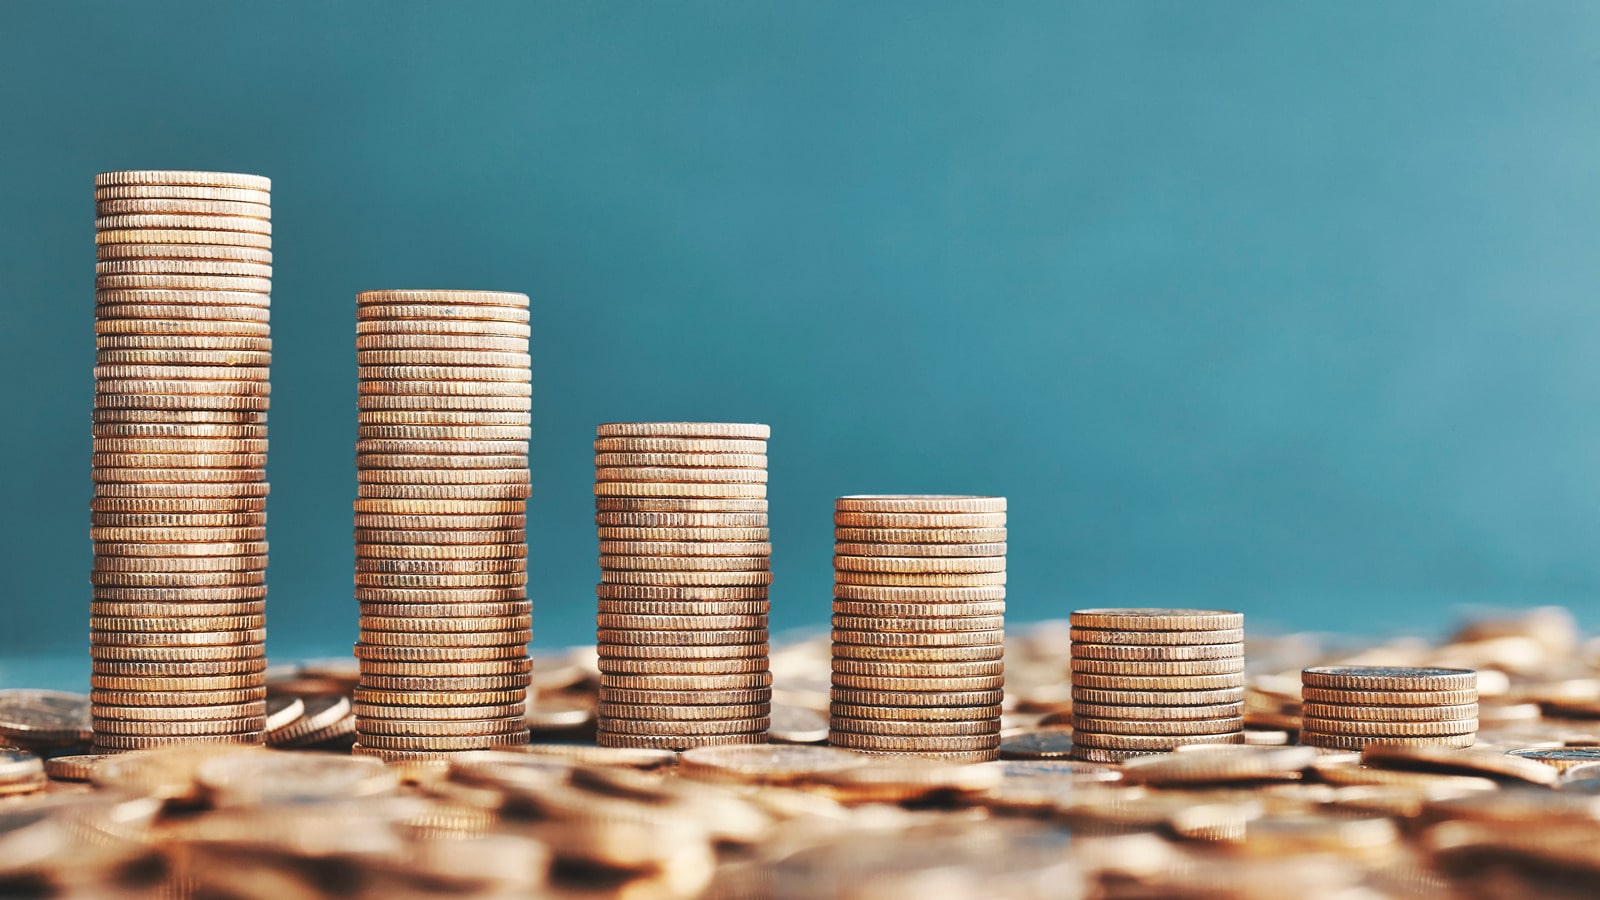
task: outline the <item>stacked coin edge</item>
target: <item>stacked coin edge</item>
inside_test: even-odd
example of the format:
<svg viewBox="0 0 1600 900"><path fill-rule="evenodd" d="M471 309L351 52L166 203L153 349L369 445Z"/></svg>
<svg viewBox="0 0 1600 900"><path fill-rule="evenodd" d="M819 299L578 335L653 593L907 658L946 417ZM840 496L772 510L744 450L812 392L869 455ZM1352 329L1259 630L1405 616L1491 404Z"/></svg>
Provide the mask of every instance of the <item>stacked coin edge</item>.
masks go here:
<svg viewBox="0 0 1600 900"><path fill-rule="evenodd" d="M1477 676L1471 669L1364 666L1319 666L1302 670L1302 713L1299 743L1326 750L1355 751L1376 743L1465 748L1474 744L1478 727Z"/></svg>

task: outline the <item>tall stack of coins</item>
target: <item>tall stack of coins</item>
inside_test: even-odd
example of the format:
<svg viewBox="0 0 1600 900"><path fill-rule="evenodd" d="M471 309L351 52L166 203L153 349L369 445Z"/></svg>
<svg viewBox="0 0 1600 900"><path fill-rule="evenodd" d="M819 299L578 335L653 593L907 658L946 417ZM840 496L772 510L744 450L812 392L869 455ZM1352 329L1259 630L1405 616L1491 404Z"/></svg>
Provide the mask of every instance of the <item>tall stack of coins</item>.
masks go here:
<svg viewBox="0 0 1600 900"><path fill-rule="evenodd" d="M598 742L603 746L682 750L702 745L764 743L770 723L771 676L768 663L768 587L771 581L766 491L768 425L667 422L604 424L597 429L595 492L601 575L597 637L601 677L598 713Z"/></svg>
<svg viewBox="0 0 1600 900"><path fill-rule="evenodd" d="M1327 749L1358 750L1372 743L1428 744L1459 748L1473 745L1478 727L1477 673L1469 669L1355 666L1308 667L1302 671L1302 729L1299 736L1301 744Z"/></svg>
<svg viewBox="0 0 1600 900"><path fill-rule="evenodd" d="M1073 709L1073 757L1083 761L1112 762L1195 744L1243 743L1244 656L1242 615L1237 612L1193 609L1089 609L1071 613L1071 674Z"/></svg>
<svg viewBox="0 0 1600 900"><path fill-rule="evenodd" d="M271 216L269 179L252 175L173 171L124 171L97 175L96 391L93 415L93 602L91 611L92 711L95 748L103 753L193 741L259 742L264 722L265 475L270 352Z"/></svg>
<svg viewBox="0 0 1600 900"><path fill-rule="evenodd" d="M418 290L364 292L358 295L359 420L357 450L359 493L355 505L356 597L360 604L359 685L354 694L356 753L389 759L435 758L444 753L525 743L531 611L526 592L525 504L530 492L528 461L531 397L528 297L518 293Z"/></svg>
<svg viewBox="0 0 1600 900"><path fill-rule="evenodd" d="M1003 675L1006 538L1006 500L1000 497L886 495L842 497L836 500L830 743L865 752L920 755L953 760L982 761L998 758Z"/></svg>

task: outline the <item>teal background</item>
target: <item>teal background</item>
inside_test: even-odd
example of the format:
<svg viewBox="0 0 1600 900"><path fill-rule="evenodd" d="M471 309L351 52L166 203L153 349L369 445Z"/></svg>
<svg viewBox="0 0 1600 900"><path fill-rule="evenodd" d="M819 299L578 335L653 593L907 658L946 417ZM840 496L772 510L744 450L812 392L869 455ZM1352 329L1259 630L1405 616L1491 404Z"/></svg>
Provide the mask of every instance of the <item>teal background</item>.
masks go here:
<svg viewBox="0 0 1600 900"><path fill-rule="evenodd" d="M770 422L776 628L825 623L828 609L831 498L850 492L982 492L1010 497L1012 619L1026 621L1100 604L1221 605L1243 609L1257 628L1440 629L1461 604L1569 603L1592 622L1600 579L1600 420L1593 413L1600 376L1600 6L1584 3L342 2L8 2L0 3L0 605L0 659L80 655L86 641L92 326L92 175L114 168L206 168L265 174L275 179L270 652L345 655L356 631L351 593L354 402L353 295L363 288L434 286L523 290L534 298L535 413L531 560L538 645L593 640L592 440L597 421L681 418Z"/></svg>

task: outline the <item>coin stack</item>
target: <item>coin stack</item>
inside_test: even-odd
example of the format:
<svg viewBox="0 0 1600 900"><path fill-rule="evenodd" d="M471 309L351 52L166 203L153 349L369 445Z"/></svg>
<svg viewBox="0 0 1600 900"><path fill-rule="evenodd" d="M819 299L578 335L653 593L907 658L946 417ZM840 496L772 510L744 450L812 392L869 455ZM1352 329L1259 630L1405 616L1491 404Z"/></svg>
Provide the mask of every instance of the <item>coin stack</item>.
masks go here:
<svg viewBox="0 0 1600 900"><path fill-rule="evenodd" d="M526 592L525 505L530 492L528 458L531 398L528 297L518 293L417 290L364 292L358 295L359 424L357 446L358 498L355 502L356 597L360 604L359 640L354 649L361 673L354 704L357 753L388 759L432 759L446 753L525 743L531 609Z"/></svg>
<svg viewBox="0 0 1600 900"><path fill-rule="evenodd" d="M121 171L96 176L96 388L93 421L91 673L94 745L101 753L196 741L259 743L264 721L265 496L266 422L269 395L271 250L270 180L259 176L213 172Z"/></svg>
<svg viewBox="0 0 1600 900"><path fill-rule="evenodd" d="M1190 609L1089 609L1071 613L1072 755L1078 760L1115 763L1137 756L1170 751L1185 745L1243 743L1244 654L1242 614L1229 611Z"/></svg>
<svg viewBox="0 0 1600 900"><path fill-rule="evenodd" d="M1324 666L1302 670L1302 723L1299 739L1302 744L1326 749L1359 750L1371 743L1394 743L1462 748L1473 745L1478 727L1477 673L1469 669L1354 666Z"/></svg>
<svg viewBox="0 0 1600 900"><path fill-rule="evenodd" d="M865 752L915 755L965 761L983 761L998 758L1003 675L1006 538L1006 499L1001 497L914 495L847 496L836 500L830 743Z"/></svg>
<svg viewBox="0 0 1600 900"><path fill-rule="evenodd" d="M602 746L683 750L700 745L765 743L770 722L771 678L768 662L768 591L771 580L766 491L768 425L669 422L603 424L597 429L595 496L601 573L597 627L600 679L597 738Z"/></svg>

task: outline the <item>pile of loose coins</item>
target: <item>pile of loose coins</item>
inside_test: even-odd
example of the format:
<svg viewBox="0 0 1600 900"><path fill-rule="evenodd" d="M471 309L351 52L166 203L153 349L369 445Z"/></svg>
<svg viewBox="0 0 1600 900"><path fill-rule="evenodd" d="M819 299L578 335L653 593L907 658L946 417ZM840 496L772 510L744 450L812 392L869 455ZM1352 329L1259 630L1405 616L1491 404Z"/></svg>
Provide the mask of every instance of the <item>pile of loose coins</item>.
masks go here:
<svg viewBox="0 0 1600 900"><path fill-rule="evenodd" d="M887 495L842 497L835 501L835 580L833 609L830 743L863 752L922 755L962 761L992 760L998 756L1003 675L1006 541L1006 501L1002 497Z"/></svg>
<svg viewBox="0 0 1600 900"><path fill-rule="evenodd" d="M1467 747L1474 743L1478 722L1477 673L1473 670L1449 668L1402 668L1362 666L1320 666L1302 670L1302 717L1300 743L1335 750L1360 750L1373 743Z"/></svg>
<svg viewBox="0 0 1600 900"><path fill-rule="evenodd" d="M598 741L602 746L681 750L702 745L763 743L770 724L771 678L769 663L767 604L771 576L766 494L768 425L667 422L599 425L595 442L597 530L600 540L597 635L599 671Z"/></svg>
<svg viewBox="0 0 1600 900"><path fill-rule="evenodd" d="M396 760L421 759L452 752L525 743L531 611L526 591L525 507L530 492L527 454L531 400L528 297L518 293L418 290L365 292L358 295L359 424L357 446L359 493L355 502L356 596L360 603L359 686L354 695L356 753Z"/></svg>
<svg viewBox="0 0 1600 900"><path fill-rule="evenodd" d="M122 171L96 177L97 281L92 523L94 600L91 608L92 708L95 748L107 752L193 742L258 742L264 725L265 470L270 353L271 217L269 180L258 176L213 172Z"/></svg>
<svg viewBox="0 0 1600 900"><path fill-rule="evenodd" d="M1243 743L1244 676L1243 616L1235 612L1192 609L1089 609L1071 613L1072 755L1079 761L1118 762L1142 755L1171 751L1183 745Z"/></svg>

